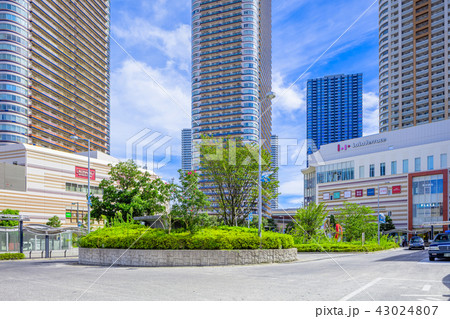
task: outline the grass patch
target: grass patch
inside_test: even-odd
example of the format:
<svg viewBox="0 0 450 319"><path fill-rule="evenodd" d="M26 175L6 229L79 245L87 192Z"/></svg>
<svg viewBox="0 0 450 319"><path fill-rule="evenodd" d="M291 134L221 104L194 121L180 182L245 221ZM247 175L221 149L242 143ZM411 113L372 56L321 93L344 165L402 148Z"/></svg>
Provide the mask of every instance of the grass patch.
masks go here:
<svg viewBox="0 0 450 319"><path fill-rule="evenodd" d="M80 247L89 248L139 249L156 250L227 250L250 249L259 249L260 245L260 240L257 229L251 229L240 227L234 227L222 226L209 228L205 228L193 233L186 231L175 231L169 234L165 230L159 229L152 229L141 225L131 224L124 224L111 227L102 228L92 232L79 240ZM270 232L263 232L261 244L263 249L281 249L294 248L294 241L292 236Z"/></svg>
<svg viewBox="0 0 450 319"><path fill-rule="evenodd" d="M15 260L24 259L25 257L26 256L22 253L4 253L0 254L0 260Z"/></svg>

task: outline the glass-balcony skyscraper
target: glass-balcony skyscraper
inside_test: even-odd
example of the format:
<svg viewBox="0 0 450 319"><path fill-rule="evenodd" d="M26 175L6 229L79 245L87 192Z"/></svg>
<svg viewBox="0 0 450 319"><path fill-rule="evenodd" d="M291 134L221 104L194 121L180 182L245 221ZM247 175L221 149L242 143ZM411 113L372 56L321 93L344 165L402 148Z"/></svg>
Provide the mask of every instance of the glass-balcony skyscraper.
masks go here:
<svg viewBox="0 0 450 319"><path fill-rule="evenodd" d="M449 103L450 88L449 83L449 35L450 13L448 0L415 0L407 1L379 0L379 73L380 119L380 133L448 119L450 114Z"/></svg>
<svg viewBox="0 0 450 319"><path fill-rule="evenodd" d="M352 74L348 75L337 75L308 80L307 85L307 145L308 155L320 149L321 145L342 141L362 136L362 74Z"/></svg>
<svg viewBox="0 0 450 319"><path fill-rule="evenodd" d="M110 152L109 53L110 8L108 0L82 0L76 1L54 0L7 0L0 3L0 144L17 143L29 143L53 149L72 152L86 151L87 147L84 141L70 139L74 135L91 141L91 149L106 153Z"/></svg>
<svg viewBox="0 0 450 319"><path fill-rule="evenodd" d="M192 94L193 138L197 141L201 135L209 135L217 137L239 137L247 141L258 141L258 115L261 110L262 118L262 138L267 141L265 146L270 152L271 124L271 101L263 98L271 91L271 0L221 0L217 1L205 0L193 0L192 35Z"/></svg>
<svg viewBox="0 0 450 319"><path fill-rule="evenodd" d="M251 142L257 142L260 129L265 149L270 152L272 116L271 101L264 98L271 90L271 0L192 0L192 130L194 147L202 135L213 136L219 138L233 137L238 138ZM199 163L198 149L194 148L193 159L194 168L198 167ZM261 129L259 126L258 115L261 115Z"/></svg>

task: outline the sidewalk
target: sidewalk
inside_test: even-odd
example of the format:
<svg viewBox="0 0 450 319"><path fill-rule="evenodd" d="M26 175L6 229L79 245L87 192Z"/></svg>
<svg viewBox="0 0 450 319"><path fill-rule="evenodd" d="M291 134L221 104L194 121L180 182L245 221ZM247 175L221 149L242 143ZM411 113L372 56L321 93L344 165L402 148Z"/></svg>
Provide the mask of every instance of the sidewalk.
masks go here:
<svg viewBox="0 0 450 319"><path fill-rule="evenodd" d="M56 250L50 251L50 258L55 258L74 257L78 257L78 248L71 248L73 249L63 250ZM45 258L45 251L24 251L25 259L34 259Z"/></svg>

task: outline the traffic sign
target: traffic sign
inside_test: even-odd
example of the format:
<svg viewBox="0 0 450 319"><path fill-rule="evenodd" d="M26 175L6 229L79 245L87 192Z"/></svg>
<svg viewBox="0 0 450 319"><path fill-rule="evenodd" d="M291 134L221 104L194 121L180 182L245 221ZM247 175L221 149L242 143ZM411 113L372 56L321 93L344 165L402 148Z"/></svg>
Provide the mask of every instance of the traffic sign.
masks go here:
<svg viewBox="0 0 450 319"><path fill-rule="evenodd" d="M249 221L251 222L253 219L253 213L249 213L248 218Z"/></svg>

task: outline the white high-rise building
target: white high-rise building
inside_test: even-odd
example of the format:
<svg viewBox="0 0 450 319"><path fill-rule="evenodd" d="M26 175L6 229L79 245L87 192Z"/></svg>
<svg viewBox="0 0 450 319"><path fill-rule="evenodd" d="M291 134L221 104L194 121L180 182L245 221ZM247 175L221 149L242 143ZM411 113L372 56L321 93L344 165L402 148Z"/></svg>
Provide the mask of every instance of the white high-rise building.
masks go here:
<svg viewBox="0 0 450 319"><path fill-rule="evenodd" d="M191 171L192 169L192 130L190 129L183 129L181 134L182 140L182 170L185 171Z"/></svg>
<svg viewBox="0 0 450 319"><path fill-rule="evenodd" d="M379 76L380 98L380 132L389 131L432 122L448 119L449 114L448 101L449 90L448 77L449 54L448 37L450 0L379 0Z"/></svg>

